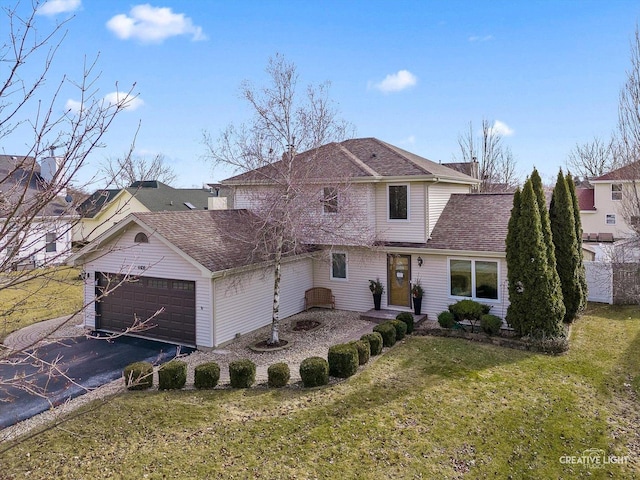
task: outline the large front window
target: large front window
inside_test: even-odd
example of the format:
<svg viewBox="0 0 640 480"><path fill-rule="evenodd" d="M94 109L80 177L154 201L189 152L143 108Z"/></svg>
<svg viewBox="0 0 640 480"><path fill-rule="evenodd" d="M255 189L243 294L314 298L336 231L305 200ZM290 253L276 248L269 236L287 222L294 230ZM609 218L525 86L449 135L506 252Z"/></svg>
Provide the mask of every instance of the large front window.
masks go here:
<svg viewBox="0 0 640 480"><path fill-rule="evenodd" d="M394 220L408 220L408 185L389 185L388 188L389 212L389 219Z"/></svg>
<svg viewBox="0 0 640 480"><path fill-rule="evenodd" d="M498 262L492 261L469 260L457 259L449 259L450 285L450 295L457 297L464 297L476 299L481 299L498 300Z"/></svg>

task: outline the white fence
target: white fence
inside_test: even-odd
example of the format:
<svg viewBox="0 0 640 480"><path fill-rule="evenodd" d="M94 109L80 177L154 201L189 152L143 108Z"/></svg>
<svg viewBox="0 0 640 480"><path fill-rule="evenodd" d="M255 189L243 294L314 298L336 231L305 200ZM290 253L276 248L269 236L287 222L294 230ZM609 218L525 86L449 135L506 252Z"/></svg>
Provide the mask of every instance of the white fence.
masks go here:
<svg viewBox="0 0 640 480"><path fill-rule="evenodd" d="M588 290L588 301L613 304L613 267L611 263L605 262L596 262L584 261Z"/></svg>

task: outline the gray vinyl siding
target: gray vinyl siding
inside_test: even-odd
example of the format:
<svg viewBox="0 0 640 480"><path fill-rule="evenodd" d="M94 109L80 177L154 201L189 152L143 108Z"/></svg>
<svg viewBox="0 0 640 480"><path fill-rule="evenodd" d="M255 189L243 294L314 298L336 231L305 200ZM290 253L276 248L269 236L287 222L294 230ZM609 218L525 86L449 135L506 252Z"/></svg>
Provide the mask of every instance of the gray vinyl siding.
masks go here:
<svg viewBox="0 0 640 480"><path fill-rule="evenodd" d="M470 188L468 185L464 185L440 183L436 183L427 185L428 218L427 225L427 236L430 236L432 231L451 195L460 193L465 194L470 192Z"/></svg>
<svg viewBox="0 0 640 480"><path fill-rule="evenodd" d="M214 280L213 288L215 301L214 305L215 331L214 340L216 345L223 344L235 338L237 334L243 335L272 323L273 290L273 268L256 270ZM280 320L304 310L304 292L313 286L312 260L308 258L284 264L282 270L280 305Z"/></svg>
<svg viewBox="0 0 640 480"><path fill-rule="evenodd" d="M314 286L330 288L335 297L337 309L362 312L372 309L373 305L372 295L369 289L369 280L379 278L385 286L387 276L386 263L386 253L378 251L365 249L341 249L337 247L334 251L347 252L347 280L331 279L330 251L326 252L314 261ZM386 288L382 299L381 308L387 308Z"/></svg>
<svg viewBox="0 0 640 480"><path fill-rule="evenodd" d="M93 254L84 266L84 270L91 275L86 281L84 290L86 307L84 325L90 328L95 328L95 272L102 272L128 274L162 278L195 281L196 291L196 342L199 347L213 347L213 327L210 313L212 309L211 298L210 278L204 277L201 271L155 237L148 231L149 244L134 243L134 238L137 233L143 230L137 226L126 231L120 238L104 246L100 253Z"/></svg>
<svg viewBox="0 0 640 480"><path fill-rule="evenodd" d="M375 192L376 198L375 202L376 208L376 234L378 239L391 242L406 242L423 243L426 241L425 230L425 211L426 213L425 191L424 182L400 182L386 183L376 185ZM388 185L409 185L409 191L408 220L390 220L388 210Z"/></svg>

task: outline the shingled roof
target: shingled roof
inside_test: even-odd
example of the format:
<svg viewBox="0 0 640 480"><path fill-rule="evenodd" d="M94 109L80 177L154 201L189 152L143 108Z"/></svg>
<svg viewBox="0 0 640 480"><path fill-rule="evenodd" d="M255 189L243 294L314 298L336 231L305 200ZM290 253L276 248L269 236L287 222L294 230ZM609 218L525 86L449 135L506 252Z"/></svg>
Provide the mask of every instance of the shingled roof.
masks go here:
<svg viewBox="0 0 640 480"><path fill-rule="evenodd" d="M505 243L508 223L513 205L513 193L492 193L488 194L452 194L434 228L431 237L427 243L427 248L454 250L489 252L504 252L506 248Z"/></svg>
<svg viewBox="0 0 640 480"><path fill-rule="evenodd" d="M174 212L148 212L132 213L134 217L151 230L155 232L207 269L212 272L236 268L267 260L268 259L255 257L256 235L256 223L261 221L258 216L244 209L231 210L190 211Z"/></svg>
<svg viewBox="0 0 640 480"><path fill-rule="evenodd" d="M594 182L603 181L628 180L635 180L640 179L640 161L637 161L621 167L598 177L589 180Z"/></svg>
<svg viewBox="0 0 640 480"><path fill-rule="evenodd" d="M61 190L58 196L52 197L55 192L49 188L40 173L40 166L33 157L28 156L0 155L0 218L4 218L18 214L37 211L38 216L47 217L57 217L74 215L74 203L76 195L66 195L66 191ZM53 197L47 203L43 203L43 194L45 198ZM72 202L66 201L68 196Z"/></svg>
<svg viewBox="0 0 640 480"><path fill-rule="evenodd" d="M208 198L213 194L207 189L177 189L158 181L146 181L134 182L131 186L124 189L146 207L150 212L167 211L205 210L208 205ZM93 218L123 190L119 189L100 189L95 192L77 208L80 214L87 218Z"/></svg>
<svg viewBox="0 0 640 480"><path fill-rule="evenodd" d="M295 174L308 181L318 180L355 179L413 176L441 178L470 183L478 183L472 177L374 138L349 139L339 143L332 142L317 148L297 154L294 161ZM280 173L281 160L227 179L221 183L233 185L261 182L271 183Z"/></svg>

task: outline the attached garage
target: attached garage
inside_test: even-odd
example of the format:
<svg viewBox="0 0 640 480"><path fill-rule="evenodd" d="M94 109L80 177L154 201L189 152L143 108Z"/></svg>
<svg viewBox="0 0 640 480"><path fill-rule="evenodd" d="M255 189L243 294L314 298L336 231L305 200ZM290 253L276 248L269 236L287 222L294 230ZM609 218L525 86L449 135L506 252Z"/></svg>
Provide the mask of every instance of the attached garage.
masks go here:
<svg viewBox="0 0 640 480"><path fill-rule="evenodd" d="M244 210L195 211L185 212L134 213L115 225L70 257L69 263L83 269L85 304L92 305L84 311L84 325L88 329L119 333L132 326L136 319L143 321L154 316L149 322L152 328L130 334L203 349L215 347L270 323L273 300L273 267L261 258L253 259L256 217ZM304 310L304 291L313 285L312 252L285 259L283 266L280 301L282 318Z"/></svg>
<svg viewBox="0 0 640 480"><path fill-rule="evenodd" d="M196 345L196 305L195 282L183 280L140 276L136 277L127 277L119 274L96 272L96 296L99 300L95 302L96 316L96 329L111 332L121 332L132 326L133 320L142 322L148 319L149 328L139 333L147 337L168 342L189 345Z"/></svg>

